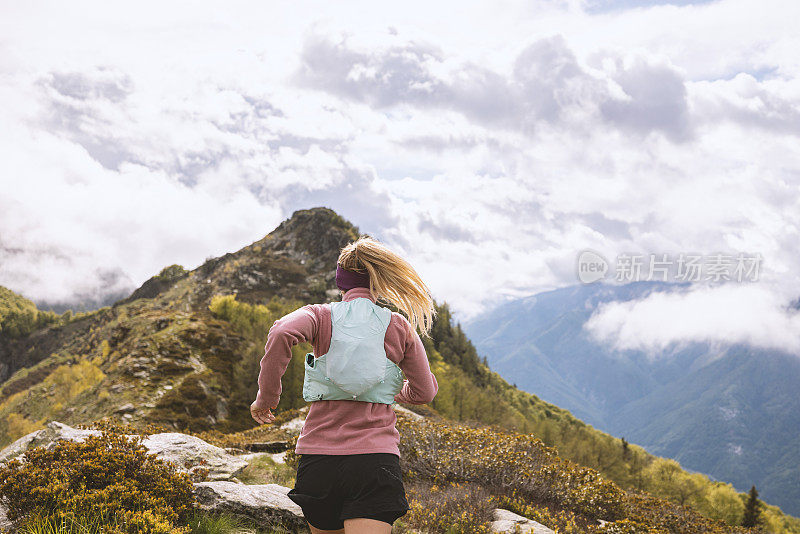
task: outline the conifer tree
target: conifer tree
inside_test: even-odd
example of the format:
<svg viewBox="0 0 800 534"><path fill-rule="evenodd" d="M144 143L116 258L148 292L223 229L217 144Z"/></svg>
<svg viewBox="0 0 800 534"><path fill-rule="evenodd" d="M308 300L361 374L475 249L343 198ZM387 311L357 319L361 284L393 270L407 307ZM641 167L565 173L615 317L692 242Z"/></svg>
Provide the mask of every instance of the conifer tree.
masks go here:
<svg viewBox="0 0 800 534"><path fill-rule="evenodd" d="M758 525L760 518L760 507L761 503L758 498L758 492L754 484L750 490L748 500L746 504L742 522L742 526L747 527L754 527Z"/></svg>

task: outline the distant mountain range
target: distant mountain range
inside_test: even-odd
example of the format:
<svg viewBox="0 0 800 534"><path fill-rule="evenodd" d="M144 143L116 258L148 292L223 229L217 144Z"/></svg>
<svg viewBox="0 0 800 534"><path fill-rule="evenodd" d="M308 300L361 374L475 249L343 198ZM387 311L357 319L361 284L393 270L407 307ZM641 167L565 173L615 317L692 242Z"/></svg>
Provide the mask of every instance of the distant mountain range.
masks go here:
<svg viewBox="0 0 800 534"><path fill-rule="evenodd" d="M492 369L521 389L569 410L576 416L599 429L645 447L651 453L676 459L682 466L732 483L741 492L755 484L765 499L796 515L800 510L800 356L735 344L721 348L705 343L691 343L655 359L641 351L618 351L595 340L583 326L602 302L639 300L654 291L671 292L686 290L686 285L660 282L638 282L622 285L599 283L567 287L508 302L461 325L463 329Z"/></svg>

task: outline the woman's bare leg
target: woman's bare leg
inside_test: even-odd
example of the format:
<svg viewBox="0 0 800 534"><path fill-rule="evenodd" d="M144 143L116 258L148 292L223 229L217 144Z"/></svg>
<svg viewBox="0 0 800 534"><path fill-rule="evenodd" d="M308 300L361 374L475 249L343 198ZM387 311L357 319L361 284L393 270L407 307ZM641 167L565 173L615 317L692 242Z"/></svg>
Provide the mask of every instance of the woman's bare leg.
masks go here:
<svg viewBox="0 0 800 534"><path fill-rule="evenodd" d="M345 528L334 530L326 530L318 529L314 527L307 521L312 534L345 534Z"/></svg>
<svg viewBox="0 0 800 534"><path fill-rule="evenodd" d="M392 525L383 521L365 518L354 518L344 520L345 534L391 534Z"/></svg>

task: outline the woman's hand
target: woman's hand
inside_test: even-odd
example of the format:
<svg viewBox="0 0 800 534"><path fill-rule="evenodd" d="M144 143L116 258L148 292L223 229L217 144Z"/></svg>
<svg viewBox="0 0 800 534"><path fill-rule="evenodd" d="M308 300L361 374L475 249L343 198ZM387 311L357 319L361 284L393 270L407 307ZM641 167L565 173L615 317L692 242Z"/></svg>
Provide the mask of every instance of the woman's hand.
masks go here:
<svg viewBox="0 0 800 534"><path fill-rule="evenodd" d="M270 409L259 406L255 400L250 406L250 410L251 414L255 421L261 424L265 424L272 423L275 419L275 415L271 413ZM274 409L278 407L276 406L271 408Z"/></svg>

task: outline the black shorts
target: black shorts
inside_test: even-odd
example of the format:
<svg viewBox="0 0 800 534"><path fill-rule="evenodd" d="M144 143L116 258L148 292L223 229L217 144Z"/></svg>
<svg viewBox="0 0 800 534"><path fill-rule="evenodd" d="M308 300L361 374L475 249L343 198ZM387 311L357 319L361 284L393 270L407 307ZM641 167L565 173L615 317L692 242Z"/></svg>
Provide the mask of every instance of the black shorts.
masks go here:
<svg viewBox="0 0 800 534"><path fill-rule="evenodd" d="M295 487L286 495L301 507L307 521L316 528L324 530L334 530L343 528L345 519L356 518L376 519L391 524L409 510L398 455L390 453L369 453L346 455L300 454Z"/></svg>

